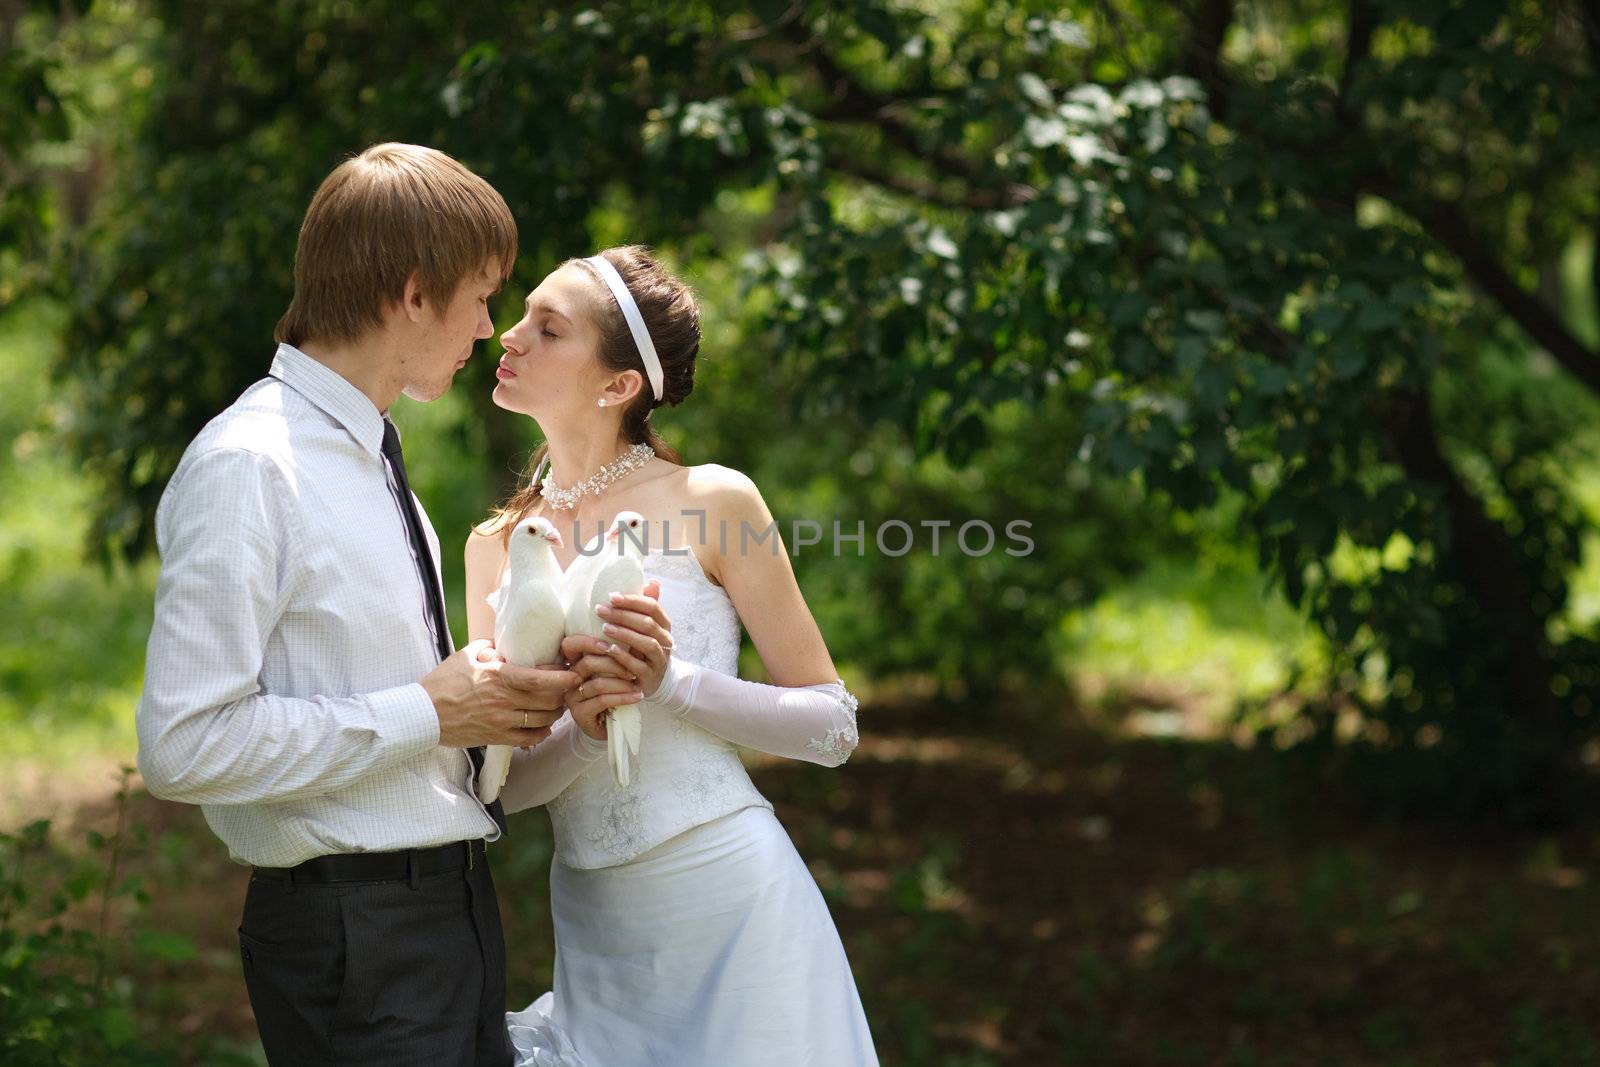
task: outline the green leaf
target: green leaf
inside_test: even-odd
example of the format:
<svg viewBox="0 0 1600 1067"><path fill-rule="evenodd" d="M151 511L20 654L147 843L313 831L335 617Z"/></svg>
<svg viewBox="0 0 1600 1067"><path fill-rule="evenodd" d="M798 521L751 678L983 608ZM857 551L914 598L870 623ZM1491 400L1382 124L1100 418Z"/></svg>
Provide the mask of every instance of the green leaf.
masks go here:
<svg viewBox="0 0 1600 1067"><path fill-rule="evenodd" d="M1390 329L1399 323L1401 317L1388 303L1378 300L1372 300L1362 305L1356 316L1355 325L1358 330L1367 333L1374 333Z"/></svg>
<svg viewBox="0 0 1600 1067"><path fill-rule="evenodd" d="M1358 336L1335 344L1332 348L1333 366L1336 376L1342 379L1350 379L1360 374L1367 367L1368 357L1368 350L1362 338Z"/></svg>

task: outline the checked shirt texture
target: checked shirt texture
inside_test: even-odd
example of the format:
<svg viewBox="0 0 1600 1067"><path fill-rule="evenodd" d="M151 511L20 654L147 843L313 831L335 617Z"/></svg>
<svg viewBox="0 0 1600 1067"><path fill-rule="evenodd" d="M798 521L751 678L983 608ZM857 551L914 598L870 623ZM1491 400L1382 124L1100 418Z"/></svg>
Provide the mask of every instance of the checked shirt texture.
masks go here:
<svg viewBox="0 0 1600 1067"><path fill-rule="evenodd" d="M429 604L383 450L384 418L368 398L345 378L290 345L279 345L269 374L207 425L186 451L157 508L157 536L162 562L138 721L140 771L153 795L199 805L236 862L284 868L318 855L425 847L466 839L497 839L500 830L473 793L471 761L462 749L440 747L437 714L418 680L437 665L443 646L429 621ZM419 503L417 508L436 575L439 542Z"/></svg>

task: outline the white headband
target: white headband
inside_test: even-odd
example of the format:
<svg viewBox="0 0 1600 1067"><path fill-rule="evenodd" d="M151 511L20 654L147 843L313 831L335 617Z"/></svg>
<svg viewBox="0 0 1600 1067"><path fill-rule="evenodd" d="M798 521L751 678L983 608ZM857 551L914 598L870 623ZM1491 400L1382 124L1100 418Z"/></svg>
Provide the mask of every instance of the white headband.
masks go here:
<svg viewBox="0 0 1600 1067"><path fill-rule="evenodd" d="M662 368L653 343L639 308L619 273L611 263L599 254L582 260L593 267L611 291L626 321L647 371L655 398L661 400L664 390Z"/></svg>

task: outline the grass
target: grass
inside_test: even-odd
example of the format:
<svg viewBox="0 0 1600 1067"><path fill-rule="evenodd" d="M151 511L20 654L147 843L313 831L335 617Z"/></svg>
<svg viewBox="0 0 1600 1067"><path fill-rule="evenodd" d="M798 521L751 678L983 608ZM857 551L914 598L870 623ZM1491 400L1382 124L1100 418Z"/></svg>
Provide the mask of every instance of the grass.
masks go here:
<svg viewBox="0 0 1600 1067"><path fill-rule="evenodd" d="M48 375L49 345L59 316L50 305L32 301L0 318L0 406L0 498L6 501L0 532L0 594L8 609L0 615L0 760L38 812L38 801L52 796L63 801L80 793L84 769L99 762L85 757L133 751L133 713L138 695L156 572L153 564L109 570L84 562L85 513L91 491L60 444L57 430L70 415ZM9 790L0 803L0 816L13 815L19 801L18 790ZM111 787L95 769L93 787L102 793Z"/></svg>
<svg viewBox="0 0 1600 1067"><path fill-rule="evenodd" d="M1092 704L1142 706L1145 710L1133 725L1151 732L1212 732L1228 721L1240 705L1265 701L1293 684L1315 687L1326 681L1326 650L1318 632L1243 560L1227 554L1213 553L1197 557L1163 557L1152 561L1142 572L1082 609L1065 615L1060 625L1061 669L1073 681L1080 699Z"/></svg>

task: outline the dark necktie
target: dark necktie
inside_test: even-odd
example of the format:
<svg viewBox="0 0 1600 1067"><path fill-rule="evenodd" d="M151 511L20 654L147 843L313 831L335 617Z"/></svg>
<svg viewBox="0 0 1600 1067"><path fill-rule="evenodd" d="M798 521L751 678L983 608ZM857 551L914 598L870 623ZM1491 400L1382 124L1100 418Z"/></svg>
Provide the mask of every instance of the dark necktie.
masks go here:
<svg viewBox="0 0 1600 1067"><path fill-rule="evenodd" d="M406 474L398 433L392 422L385 417L382 450L394 474L407 536L415 557L426 600L428 614L441 662L454 652L446 618L440 584ZM478 775L484 759L484 750L481 746L467 749L473 770L474 794L477 788ZM504 834L506 826L501 802L497 799L486 809Z"/></svg>

